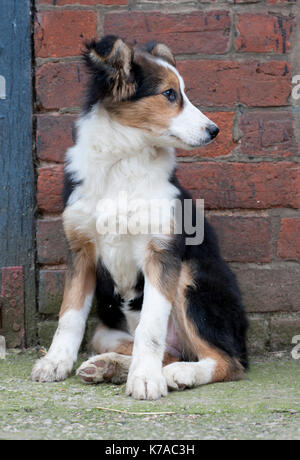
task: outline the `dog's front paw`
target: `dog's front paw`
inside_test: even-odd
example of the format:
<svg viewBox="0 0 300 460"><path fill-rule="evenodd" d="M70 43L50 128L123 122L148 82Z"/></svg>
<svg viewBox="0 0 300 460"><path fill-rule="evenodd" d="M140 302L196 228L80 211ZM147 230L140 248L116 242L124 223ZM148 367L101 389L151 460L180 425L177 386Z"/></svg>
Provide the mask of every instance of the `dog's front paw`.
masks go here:
<svg viewBox="0 0 300 460"><path fill-rule="evenodd" d="M166 380L161 371L159 372L145 372L137 370L129 374L126 387L126 394L131 396L135 399L144 400L156 400L161 397L166 396L168 392Z"/></svg>
<svg viewBox="0 0 300 460"><path fill-rule="evenodd" d="M35 364L32 371L31 375L32 381L43 382L48 382L61 381L66 379L71 371L73 366L73 361L69 359L65 359L59 358L56 359L46 356L38 360Z"/></svg>

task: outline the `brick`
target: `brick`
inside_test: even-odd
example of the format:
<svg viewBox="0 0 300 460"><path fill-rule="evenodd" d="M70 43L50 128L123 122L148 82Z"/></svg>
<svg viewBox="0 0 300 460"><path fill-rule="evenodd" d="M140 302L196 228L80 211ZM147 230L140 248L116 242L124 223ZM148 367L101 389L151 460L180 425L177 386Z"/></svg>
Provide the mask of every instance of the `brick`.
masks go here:
<svg viewBox="0 0 300 460"><path fill-rule="evenodd" d="M187 88L187 94L196 105L205 106L222 106L231 107L238 103L242 103L250 107L255 106L263 107L288 105L288 99L291 92L291 81L290 68L289 64L283 61L271 61L260 63L256 61L190 60L178 61L177 66L185 81Z"/></svg>
<svg viewBox="0 0 300 460"><path fill-rule="evenodd" d="M48 348L49 348L52 342L53 337L56 331L58 325L58 321L51 321L47 320L49 321L43 321L38 323L38 332L39 344L47 349Z"/></svg>
<svg viewBox="0 0 300 460"><path fill-rule="evenodd" d="M38 262L42 264L58 264L65 263L68 247L64 233L63 227L61 219L47 219L43 220L38 220L37 229L37 246Z"/></svg>
<svg viewBox="0 0 300 460"><path fill-rule="evenodd" d="M290 48L290 44L289 39L293 29L294 23L294 19L292 16L286 17L279 15L246 13L238 15L237 24L238 37L236 39L236 50L240 52L261 53L269 53L269 52L286 54Z"/></svg>
<svg viewBox="0 0 300 460"><path fill-rule="evenodd" d="M35 24L35 50L36 56L42 58L72 56L80 55L82 51L84 41L92 38L97 35L97 12L74 10L52 10L50 11L43 11L37 14Z"/></svg>
<svg viewBox="0 0 300 460"><path fill-rule="evenodd" d="M280 235L277 247L277 256L283 259L296 260L300 260L300 218L283 218L281 221ZM300 278L298 280L298 285L299 283ZM298 188L299 191L299 185Z"/></svg>
<svg viewBox="0 0 300 460"><path fill-rule="evenodd" d="M293 337L300 335L300 313L292 315L284 316L283 315L276 317L271 318L271 351L277 351L287 349L292 351L296 344L292 344Z"/></svg>
<svg viewBox="0 0 300 460"><path fill-rule="evenodd" d="M267 3L270 4L292 4L297 2L297 0L267 0Z"/></svg>
<svg viewBox="0 0 300 460"><path fill-rule="evenodd" d="M38 330L39 344L47 348L52 344L53 337L58 325L58 321L52 320L45 320L47 321L42 321L38 323ZM97 319L93 317L89 317L87 321L85 334L80 348L80 352L88 350L88 346L94 334L96 328L99 323Z"/></svg>
<svg viewBox="0 0 300 460"><path fill-rule="evenodd" d="M192 157L197 156L201 158L216 157L222 156L226 156L230 155L233 151L237 144L233 140L233 130L234 118L235 114L232 112L208 112L210 113L205 113L211 120L217 124L220 129L220 133L214 141L214 142L206 146L196 149L190 151L182 150L178 150L178 155L186 157Z"/></svg>
<svg viewBox="0 0 300 460"><path fill-rule="evenodd" d="M208 219L215 229L217 234L222 255L227 261L244 262L269 262L272 258L272 250L271 235L272 235L270 219L265 217L252 217L221 215L209 215Z"/></svg>
<svg viewBox="0 0 300 460"><path fill-rule="evenodd" d="M254 3L258 3L262 1L263 0L227 0L228 3L233 4L237 4Z"/></svg>
<svg viewBox="0 0 300 460"><path fill-rule="evenodd" d="M37 154L39 160L56 162L59 163L63 163L66 150L73 145L73 137L72 132L76 132L73 129L74 123L77 118L77 115L68 115L70 114L60 115L57 114L53 115L37 115L37 132L36 136Z"/></svg>
<svg viewBox="0 0 300 460"><path fill-rule="evenodd" d="M23 348L25 344L25 326L24 322L25 314L24 296L25 292L24 277L24 270L22 266L10 266L8 267L1 267L0 272L1 281L0 288L0 336L1 338L5 337L6 346L12 348L20 347Z"/></svg>
<svg viewBox="0 0 300 460"><path fill-rule="evenodd" d="M47 63L38 68L36 72L36 82L37 100L38 108L41 109L54 110L60 108L76 107L80 106L82 102L84 89L88 78L88 76L83 67L82 63L77 62L59 63Z"/></svg>
<svg viewBox="0 0 300 460"><path fill-rule="evenodd" d="M244 163L222 163L205 162L201 163L179 163L177 175L183 186L190 190L194 198L204 199L206 209L230 209L237 208L260 209L276 207L285 207L298 208L300 205L300 166L296 164L287 162L250 164Z"/></svg>
<svg viewBox="0 0 300 460"><path fill-rule="evenodd" d="M64 288L65 276L65 270L41 270L39 274L39 313L48 315L53 314L58 314L60 306L62 301Z"/></svg>
<svg viewBox="0 0 300 460"><path fill-rule="evenodd" d="M263 112L255 111L253 112L244 112L241 118L240 125L240 129L243 135L241 139L241 149L243 154L253 157L267 156L268 157L289 157L298 153L299 149L295 135L294 128L294 121L293 114L287 111L275 112L269 111Z"/></svg>
<svg viewBox="0 0 300 460"><path fill-rule="evenodd" d="M250 355L255 354L263 354L266 350L268 348L270 331L269 322L267 318L262 315L251 315L249 318L248 341L248 346Z"/></svg>
<svg viewBox="0 0 300 460"><path fill-rule="evenodd" d="M108 6L121 5L128 5L128 0L37 0L37 4L39 5L48 4L57 6L70 5L82 5L93 6L104 5Z"/></svg>
<svg viewBox="0 0 300 460"><path fill-rule="evenodd" d="M289 311L296 311L300 310L300 267L288 267L264 266L252 268L246 266L233 269L237 276L242 293L245 306L249 312L266 312Z"/></svg>
<svg viewBox="0 0 300 460"><path fill-rule="evenodd" d="M213 54L224 53L228 50L230 37L231 21L230 16L228 11L215 11L205 12L199 11L190 13L168 14L157 12L151 12L147 13L141 12L112 13L105 16L104 25L105 33L115 33L130 41L135 40L140 44L154 40L164 43L170 47L175 54L185 53L183 54L202 53Z"/></svg>
<svg viewBox="0 0 300 460"><path fill-rule="evenodd" d="M62 198L64 177L63 168L60 164L57 166L44 167L38 169L37 198L39 209L43 212L54 213L58 213L62 211L63 207Z"/></svg>

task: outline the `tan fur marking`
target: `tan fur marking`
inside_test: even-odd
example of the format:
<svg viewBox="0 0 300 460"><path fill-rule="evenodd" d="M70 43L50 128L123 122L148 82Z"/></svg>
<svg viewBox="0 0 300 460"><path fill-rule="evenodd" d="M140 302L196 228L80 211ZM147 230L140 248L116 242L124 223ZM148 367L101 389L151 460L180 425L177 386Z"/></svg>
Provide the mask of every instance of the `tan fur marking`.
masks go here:
<svg viewBox="0 0 300 460"><path fill-rule="evenodd" d="M59 315L60 318L66 311L73 309L78 311L83 307L86 297L93 292L96 280L95 267L95 252L94 245L82 235L77 233L72 228L65 227L66 236L67 236L72 254L72 261L69 266L66 279L63 300Z"/></svg>
<svg viewBox="0 0 300 460"><path fill-rule="evenodd" d="M165 296L169 302L173 304L176 296L178 278L180 269L179 262L176 258L174 262L172 256L166 247L167 241L155 239L148 244L146 251L146 255L145 272L151 284Z"/></svg>
<svg viewBox="0 0 300 460"><path fill-rule="evenodd" d="M169 63L175 67L176 66L176 62L174 57L171 51L166 45L158 43L153 49L152 48L151 54L157 57L161 58L165 60Z"/></svg>
<svg viewBox="0 0 300 460"><path fill-rule="evenodd" d="M105 66L110 75L112 83L111 88L112 99L117 103L132 96L135 91L136 83L130 79L130 75L133 52L131 48L124 43L121 39L117 39L114 44L110 53L104 56L99 55L95 49L92 49L89 54L90 57L95 64L101 66L101 65Z"/></svg>
<svg viewBox="0 0 300 460"><path fill-rule="evenodd" d="M160 86L156 90L157 94L134 101L124 101L120 104L111 104L108 109L118 122L124 125L145 130L155 134L161 134L169 127L171 120L177 116L182 109L182 97L180 91L180 84L178 78L172 70L158 65L155 62L151 63L147 62L146 65L148 65L151 72L151 67L155 67L155 76L161 80ZM171 103L167 99L162 93L171 88L177 92L178 96L178 101Z"/></svg>
<svg viewBox="0 0 300 460"><path fill-rule="evenodd" d="M129 356L132 355L133 347L133 341L125 341L112 350L113 351L116 353Z"/></svg>
<svg viewBox="0 0 300 460"><path fill-rule="evenodd" d="M170 353L166 353L164 354L163 363L163 367L173 363L179 361L179 358L176 357L169 354Z"/></svg>
<svg viewBox="0 0 300 460"><path fill-rule="evenodd" d="M244 371L242 365L235 359L229 357L226 353L211 345L200 337L196 330L195 326L190 320L187 315L186 294L186 289L194 286L193 269L188 265L183 263L179 279L177 295L174 305L175 306L174 311L177 324L181 332L186 348L184 351L189 354L191 360L198 360L208 358L214 359L217 364L212 378L212 382L231 381L243 378Z"/></svg>

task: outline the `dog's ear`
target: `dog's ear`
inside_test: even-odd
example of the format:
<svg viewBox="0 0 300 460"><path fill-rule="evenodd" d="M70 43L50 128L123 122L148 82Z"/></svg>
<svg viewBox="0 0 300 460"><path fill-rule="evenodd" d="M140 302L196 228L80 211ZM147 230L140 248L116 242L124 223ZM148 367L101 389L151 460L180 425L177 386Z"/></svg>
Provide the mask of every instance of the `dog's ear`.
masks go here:
<svg viewBox="0 0 300 460"><path fill-rule="evenodd" d="M133 51L123 40L116 36L108 35L99 41L93 40L86 43L86 49L83 55L87 66L95 77L95 84L99 84L99 92L101 89L102 97L112 97L114 101L118 102L126 99L132 96L135 90L135 83L132 68Z"/></svg>
<svg viewBox="0 0 300 460"><path fill-rule="evenodd" d="M176 67L176 62L174 57L170 49L165 45L160 43L154 42L149 42L146 46L147 51L151 54L164 60L175 67Z"/></svg>

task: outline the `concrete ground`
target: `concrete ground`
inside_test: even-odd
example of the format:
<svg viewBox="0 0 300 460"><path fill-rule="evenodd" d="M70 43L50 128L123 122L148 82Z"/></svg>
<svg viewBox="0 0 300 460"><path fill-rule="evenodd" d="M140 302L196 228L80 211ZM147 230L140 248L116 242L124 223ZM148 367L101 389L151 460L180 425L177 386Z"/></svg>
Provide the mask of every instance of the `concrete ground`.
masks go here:
<svg viewBox="0 0 300 460"><path fill-rule="evenodd" d="M37 357L35 349L25 352L9 351L6 360L0 360L0 439L93 439L130 440L139 439L162 440L230 439L300 439L300 360L293 360L289 354L274 354L259 358L253 358L250 370L245 381L208 385L196 389L170 393L167 397L155 402L136 401L126 396L124 385L118 386L110 384L84 385L74 375L65 382L43 384L31 382L29 377L32 365Z"/></svg>

